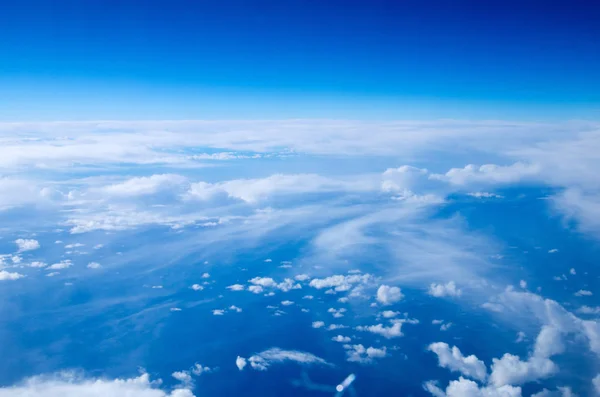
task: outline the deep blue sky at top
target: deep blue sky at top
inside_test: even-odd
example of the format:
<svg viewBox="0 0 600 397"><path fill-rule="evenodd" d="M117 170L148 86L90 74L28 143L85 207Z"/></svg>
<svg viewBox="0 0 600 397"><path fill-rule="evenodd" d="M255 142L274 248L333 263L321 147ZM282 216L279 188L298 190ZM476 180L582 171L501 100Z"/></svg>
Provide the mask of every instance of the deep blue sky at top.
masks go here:
<svg viewBox="0 0 600 397"><path fill-rule="evenodd" d="M0 0L0 120L104 118L234 118L309 117L485 117L550 118L554 116L598 118L600 113L600 1L543 1L479 0L397 1L225 0L214 1Z"/></svg>

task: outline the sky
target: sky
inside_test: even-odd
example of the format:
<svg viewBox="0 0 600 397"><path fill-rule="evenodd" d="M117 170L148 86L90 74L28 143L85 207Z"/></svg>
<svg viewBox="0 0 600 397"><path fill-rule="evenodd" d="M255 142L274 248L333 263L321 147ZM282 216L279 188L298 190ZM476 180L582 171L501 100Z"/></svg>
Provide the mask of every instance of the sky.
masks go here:
<svg viewBox="0 0 600 397"><path fill-rule="evenodd" d="M569 397L600 396L600 212L599 27L600 7L590 2L441 2L226 1L214 2L9 1L0 3L0 345L0 397L192 397L241 396Z"/></svg>
<svg viewBox="0 0 600 397"><path fill-rule="evenodd" d="M439 1L251 1L238 0L189 2L185 1L27 1L4 1L0 24L2 63L0 76L2 121L149 119L211 119L304 118L459 118L541 120L552 118L597 118L600 99L598 90L600 54L597 24L600 8L595 2Z"/></svg>

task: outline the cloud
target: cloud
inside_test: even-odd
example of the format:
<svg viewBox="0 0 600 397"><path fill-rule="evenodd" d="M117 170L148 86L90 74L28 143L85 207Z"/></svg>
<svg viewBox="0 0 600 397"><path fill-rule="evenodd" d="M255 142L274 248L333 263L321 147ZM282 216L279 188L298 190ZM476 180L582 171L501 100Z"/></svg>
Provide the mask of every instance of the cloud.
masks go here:
<svg viewBox="0 0 600 397"><path fill-rule="evenodd" d="M90 262L89 264L88 262L87 268L94 269L98 269L102 267L101 264L100 264L96 262Z"/></svg>
<svg viewBox="0 0 600 397"><path fill-rule="evenodd" d="M444 391L437 386L436 382L432 381L426 382L423 388L435 397L520 397L522 396L520 387L504 386L498 388L491 386L481 387L475 382L461 377L457 380L451 381L445 391Z"/></svg>
<svg viewBox="0 0 600 397"><path fill-rule="evenodd" d="M263 371L268 369L272 365L289 361L304 365L310 365L314 364L321 365L331 365L325 360L310 353L292 350L283 350L279 348L272 348L251 356L248 361L253 369Z"/></svg>
<svg viewBox="0 0 600 397"><path fill-rule="evenodd" d="M116 184L108 185L98 189L102 194L106 195L122 197L129 197L149 195L155 194L162 190L171 189L179 185L185 184L187 181L186 177L174 174L158 174L145 177L135 177Z"/></svg>
<svg viewBox="0 0 600 397"><path fill-rule="evenodd" d="M46 270L59 270L66 269L73 266L73 264L71 260L67 259L63 260L59 261L61 262L55 263L47 267Z"/></svg>
<svg viewBox="0 0 600 397"><path fill-rule="evenodd" d="M215 309L212 311L213 315L218 316L220 316L224 315L225 311L221 309Z"/></svg>
<svg viewBox="0 0 600 397"><path fill-rule="evenodd" d="M145 373L136 378L118 379L85 378L72 372L64 372L50 376L41 376L29 378L14 386L0 388L0 397L88 397L111 396L146 397L194 397L193 393L187 388L176 388L170 392L159 389L160 382L151 381L149 375Z"/></svg>
<svg viewBox="0 0 600 397"><path fill-rule="evenodd" d="M592 383L594 388L596 392L596 393L600 394L600 374L599 374L593 378Z"/></svg>
<svg viewBox="0 0 600 397"><path fill-rule="evenodd" d="M226 287L226 288L232 291L243 291L245 288L245 286L240 284L235 284L231 285Z"/></svg>
<svg viewBox="0 0 600 397"><path fill-rule="evenodd" d="M584 305L578 309L577 310L578 313L585 314L600 314L600 306L592 307Z"/></svg>
<svg viewBox="0 0 600 397"><path fill-rule="evenodd" d="M315 328L320 328L324 326L326 324L322 321L315 321L312 323L312 327Z"/></svg>
<svg viewBox="0 0 600 397"><path fill-rule="evenodd" d="M399 301L405 296L402 293L400 288L394 286L392 287L386 285L382 285L378 288L376 297L378 301L384 305L390 305Z"/></svg>
<svg viewBox="0 0 600 397"><path fill-rule="evenodd" d="M429 295L436 297L458 297L462 295L462 290L458 289L453 281L451 281L446 284L438 284L432 283L430 286L428 291Z"/></svg>
<svg viewBox="0 0 600 397"><path fill-rule="evenodd" d="M584 290L582 289L578 291L573 295L580 297L583 296L591 296L594 294L590 291L588 290Z"/></svg>
<svg viewBox="0 0 600 397"><path fill-rule="evenodd" d="M223 195L235 199L241 200L247 203L253 204L276 195L296 195L310 193L320 193L341 191L354 192L368 192L377 190L375 182L368 179L354 178L354 180L339 180L327 178L316 174L294 174L288 175L276 174L265 178L257 179L243 179L231 180L212 184L204 182L192 183L186 195L187 199L209 200L219 195Z"/></svg>
<svg viewBox="0 0 600 397"><path fill-rule="evenodd" d="M294 304L294 302L293 301L285 300L280 303L284 306L289 306Z"/></svg>
<svg viewBox="0 0 600 397"><path fill-rule="evenodd" d="M428 350L434 353L438 356L439 367L447 368L454 372L459 372L463 375L477 380L484 381L487 376L487 369L485 364L474 355L464 356L463 355L458 347L454 346L452 348L447 344L443 342L437 342L429 345Z"/></svg>
<svg viewBox="0 0 600 397"><path fill-rule="evenodd" d="M193 284L190 288L195 291L200 291L204 289L204 287L199 284ZM232 289L230 287L226 287L230 289ZM243 287L242 288L243 290Z"/></svg>
<svg viewBox="0 0 600 397"><path fill-rule="evenodd" d="M334 337L333 336L332 341L343 343L349 343L351 340L351 338L346 336L338 335Z"/></svg>
<svg viewBox="0 0 600 397"><path fill-rule="evenodd" d="M19 273L15 272L9 272L4 270L0 270L0 281L15 280L25 277L25 276Z"/></svg>
<svg viewBox="0 0 600 397"><path fill-rule="evenodd" d="M247 364L247 363L246 359L240 356L237 356L236 361L236 365L241 372L245 367Z"/></svg>
<svg viewBox="0 0 600 397"><path fill-rule="evenodd" d="M530 180L539 175L541 170L540 166L536 164L527 164L518 162L511 165L504 166L500 166L493 164L488 164L477 167L471 163L463 168L453 168L444 174L434 174L430 175L431 179L443 181L447 182L453 185L466 186L464 185L487 184L503 184L516 183L525 180Z"/></svg>
<svg viewBox="0 0 600 397"><path fill-rule="evenodd" d="M276 284L273 278L267 277L256 277L247 281L251 282L250 283L264 287L272 287L276 286Z"/></svg>
<svg viewBox="0 0 600 397"><path fill-rule="evenodd" d="M404 336L401 330L403 323L399 321L395 321L391 326L387 327L382 324L378 324L369 326L357 326L356 329L360 331L364 331L373 333L384 337L388 339Z"/></svg>
<svg viewBox="0 0 600 397"><path fill-rule="evenodd" d="M365 364L368 363L372 363L375 359L382 358L387 356L387 351L386 347L379 348L371 347L365 348L361 343L356 345L343 345L346 350L347 361L352 362L356 362Z"/></svg>
<svg viewBox="0 0 600 397"><path fill-rule="evenodd" d="M18 239L14 241L16 242L15 243L18 247L18 252L22 252L35 250L40 248L40 244L37 240L33 239Z"/></svg>
<svg viewBox="0 0 600 397"><path fill-rule="evenodd" d="M367 284L373 280L373 276L369 274L365 274L363 275L336 275L328 277L323 279L315 278L310 281L309 286L317 289L332 288L336 291L341 292L350 290L355 284Z"/></svg>

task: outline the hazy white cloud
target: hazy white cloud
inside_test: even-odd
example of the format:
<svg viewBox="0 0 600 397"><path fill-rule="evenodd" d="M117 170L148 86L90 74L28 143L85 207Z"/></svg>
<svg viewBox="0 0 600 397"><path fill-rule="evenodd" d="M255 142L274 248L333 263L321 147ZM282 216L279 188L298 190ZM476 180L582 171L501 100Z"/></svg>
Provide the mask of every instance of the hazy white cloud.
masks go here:
<svg viewBox="0 0 600 397"><path fill-rule="evenodd" d="M344 345L345 350L346 348L347 361L351 362L366 363L372 363L375 359L382 358L387 356L387 351L386 347L379 348L371 347L366 348L361 344L353 345Z"/></svg>
<svg viewBox="0 0 600 397"><path fill-rule="evenodd" d="M541 167L536 164L527 164L518 162L511 165L503 166L492 164L483 165L478 167L472 164L467 165L463 168L453 168L444 174L434 174L430 175L431 179L444 181L454 185L458 185L462 186L472 184L504 184L515 183L535 177L539 175L541 171Z"/></svg>
<svg viewBox="0 0 600 397"><path fill-rule="evenodd" d="M423 385L425 390L427 391L435 397L522 397L521 388L507 385L499 387L489 386L485 386L481 387L474 381L459 377L458 380L451 381L445 391L439 388L436 382L432 381L427 382Z"/></svg>
<svg viewBox="0 0 600 397"><path fill-rule="evenodd" d="M202 285L198 284L193 284L190 288L195 291L200 291L204 289L204 287ZM233 290L234 289L230 288L232 286L228 287L226 287ZM243 290L243 287L242 288Z"/></svg>
<svg viewBox="0 0 600 397"><path fill-rule="evenodd" d="M391 287L386 285L382 285L378 288L376 297L379 302L384 305L389 305L397 302L401 300L404 296L402 293L400 288L393 286Z"/></svg>
<svg viewBox="0 0 600 397"><path fill-rule="evenodd" d="M394 322L392 325L387 327L382 324L378 324L370 326L360 326L356 327L357 330L370 332L384 337L387 339L389 339L403 336L402 330L402 322Z"/></svg>
<svg viewBox="0 0 600 397"><path fill-rule="evenodd" d="M30 251L35 250L40 248L40 244L37 240L33 239L18 239L14 241L16 242L15 243L18 247L18 251L21 252Z"/></svg>
<svg viewBox="0 0 600 397"><path fill-rule="evenodd" d="M447 343L440 342L430 344L428 350L436 354L438 357L440 367L447 368L454 372L459 372L463 375L477 380L484 381L487 376L487 369L485 363L473 355L467 356L463 356L459 348L455 346L451 348Z"/></svg>
<svg viewBox="0 0 600 397"><path fill-rule="evenodd" d="M64 260L59 261L61 262L55 263L47 267L46 270L59 270L66 269L73 266L73 264L71 260L66 259Z"/></svg>
<svg viewBox="0 0 600 397"><path fill-rule="evenodd" d="M446 284L440 284L432 283L430 286L428 291L429 295L436 297L447 297L445 296L454 297L458 297L462 295L462 290L457 288L455 282L451 281Z"/></svg>
<svg viewBox="0 0 600 397"><path fill-rule="evenodd" d="M98 262L90 262L89 264L88 262L87 268L94 269L98 269L102 267Z"/></svg>
<svg viewBox="0 0 600 397"><path fill-rule="evenodd" d="M280 303L284 306L289 306L294 304L294 302L293 301L285 300Z"/></svg>
<svg viewBox="0 0 600 397"><path fill-rule="evenodd" d="M19 273L15 272L9 272L4 270L0 270L0 281L12 280L16 280L25 277L25 276Z"/></svg>
<svg viewBox="0 0 600 397"><path fill-rule="evenodd" d="M315 328L320 328L326 325L325 324L323 321L315 321L312 323L312 327Z"/></svg>
<svg viewBox="0 0 600 397"><path fill-rule="evenodd" d="M240 284L235 284L231 285L226 287L226 288L232 291L243 291L245 288L245 286Z"/></svg>
<svg viewBox="0 0 600 397"><path fill-rule="evenodd" d="M158 174L149 176L131 178L119 183L105 186L99 189L102 194L114 196L123 196L125 197L140 196L155 194L161 190L172 189L176 186L185 184L187 181L186 177L174 174Z"/></svg>
<svg viewBox="0 0 600 397"><path fill-rule="evenodd" d="M591 296L594 294L590 291L588 290L584 290L582 289L578 291L573 295L581 297L582 296Z"/></svg>
<svg viewBox="0 0 600 397"><path fill-rule="evenodd" d="M248 291L253 292L251 293L259 294L263 292L264 290L262 286L258 285L252 285L248 287Z"/></svg>
<svg viewBox="0 0 600 397"><path fill-rule="evenodd" d="M217 316L221 316L224 315L225 311L221 309L216 309L212 310L213 315Z"/></svg>
<svg viewBox="0 0 600 397"><path fill-rule="evenodd" d="M359 284L366 284L372 281L374 277L369 274L360 275L356 274L351 275L336 275L321 279L317 278L312 279L309 284L312 287L318 289L332 288L336 291L341 292L350 290L354 285Z"/></svg>
<svg viewBox="0 0 600 397"><path fill-rule="evenodd" d="M578 309L577 310L578 313L585 314L600 314L600 306L592 307L584 305Z"/></svg>
<svg viewBox="0 0 600 397"><path fill-rule="evenodd" d="M236 365L241 372L245 367L247 364L247 360L244 358L240 356L237 356L236 361Z"/></svg>
<svg viewBox="0 0 600 397"><path fill-rule="evenodd" d="M599 374L593 378L592 382L594 389L597 394L600 394L600 374Z"/></svg>
<svg viewBox="0 0 600 397"><path fill-rule="evenodd" d="M17 385L0 388L0 397L88 397L111 396L146 397L194 397L193 393L186 387L179 387L169 392L158 388L160 382L151 381L149 375L145 373L136 378L120 379L84 378L72 372L64 372L53 376L41 376L29 378Z"/></svg>
<svg viewBox="0 0 600 397"><path fill-rule="evenodd" d="M351 340L351 338L346 336L338 335L332 338L332 340L336 342L345 343L349 343Z"/></svg>
<svg viewBox="0 0 600 397"><path fill-rule="evenodd" d="M274 364L289 361L295 362L302 365L318 364L323 365L330 365L327 361L310 353L300 351L288 350L284 350L277 348L272 348L251 356L248 361L253 369L264 371L268 369L268 367Z"/></svg>

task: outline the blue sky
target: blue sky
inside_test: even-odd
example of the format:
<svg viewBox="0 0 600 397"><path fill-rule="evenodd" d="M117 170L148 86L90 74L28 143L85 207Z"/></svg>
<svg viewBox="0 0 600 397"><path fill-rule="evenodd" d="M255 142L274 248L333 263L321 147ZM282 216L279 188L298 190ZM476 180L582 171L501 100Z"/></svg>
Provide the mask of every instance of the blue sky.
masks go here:
<svg viewBox="0 0 600 397"><path fill-rule="evenodd" d="M599 33L600 7L590 2L417 1L198 1L12 1L0 3L0 386L0 397L199 397L232 396L580 397L600 395L600 208ZM352 378L351 390L337 387Z"/></svg>
<svg viewBox="0 0 600 397"><path fill-rule="evenodd" d="M598 92L600 54L597 25L600 8L592 2L527 2L501 1L416 2L378 1L360 2L262 1L184 2L90 1L82 2L6 1L0 21L2 64L0 81L3 92L1 118L7 121L77 119L216 119L313 117L362 118L515 118L520 119L597 118L600 99Z"/></svg>

